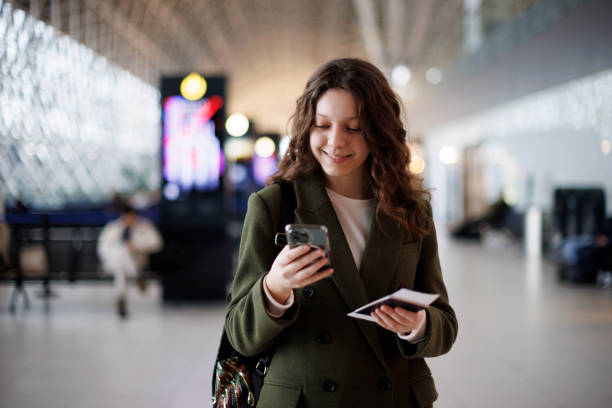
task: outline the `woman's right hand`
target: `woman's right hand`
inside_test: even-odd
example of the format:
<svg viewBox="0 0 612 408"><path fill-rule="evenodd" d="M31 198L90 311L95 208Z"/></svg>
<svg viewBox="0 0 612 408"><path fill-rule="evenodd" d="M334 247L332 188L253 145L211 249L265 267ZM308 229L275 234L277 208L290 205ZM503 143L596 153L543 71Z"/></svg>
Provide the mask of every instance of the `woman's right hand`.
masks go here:
<svg viewBox="0 0 612 408"><path fill-rule="evenodd" d="M267 288L276 301L283 304L289 299L292 289L299 288L306 286L329 276L333 273L332 267L321 272L316 272L326 264L327 260L322 249L318 248L314 248L308 245L301 245L291 249L287 244L276 257L266 278L266 284Z"/></svg>

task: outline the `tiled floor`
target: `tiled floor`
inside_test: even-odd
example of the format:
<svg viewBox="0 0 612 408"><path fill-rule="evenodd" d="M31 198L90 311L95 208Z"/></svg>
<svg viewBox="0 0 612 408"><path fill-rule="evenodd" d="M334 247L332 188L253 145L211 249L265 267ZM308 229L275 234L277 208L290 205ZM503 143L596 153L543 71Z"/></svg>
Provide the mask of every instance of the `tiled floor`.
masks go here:
<svg viewBox="0 0 612 408"><path fill-rule="evenodd" d="M429 360L440 394L436 407L448 408L497 407L612 407L612 291L558 283L551 265L524 261L519 248L488 249L473 245L441 242L441 257L448 289L460 323L460 333L454 348L448 355ZM211 369L225 310L223 304L166 306L159 301L159 289L154 287L144 296L134 291L131 301L131 319L121 322L112 311L112 288L107 282L54 285L59 297L50 301L49 309L35 295L39 285L27 287L33 302L31 310L10 315L7 306L11 290L10 286L0 286L0 408L108 408L185 408L209 406Z"/></svg>

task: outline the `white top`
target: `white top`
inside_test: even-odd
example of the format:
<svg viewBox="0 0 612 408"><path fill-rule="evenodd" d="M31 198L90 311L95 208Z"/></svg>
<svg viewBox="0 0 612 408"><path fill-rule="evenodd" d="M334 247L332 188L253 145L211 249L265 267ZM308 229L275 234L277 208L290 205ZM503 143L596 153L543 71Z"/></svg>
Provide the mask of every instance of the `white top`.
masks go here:
<svg viewBox="0 0 612 408"><path fill-rule="evenodd" d="M356 265L358 270L361 271L361 262L372 220L374 207L373 206L373 199L355 199L346 197L326 188L326 191L329 197L348 243Z"/></svg>

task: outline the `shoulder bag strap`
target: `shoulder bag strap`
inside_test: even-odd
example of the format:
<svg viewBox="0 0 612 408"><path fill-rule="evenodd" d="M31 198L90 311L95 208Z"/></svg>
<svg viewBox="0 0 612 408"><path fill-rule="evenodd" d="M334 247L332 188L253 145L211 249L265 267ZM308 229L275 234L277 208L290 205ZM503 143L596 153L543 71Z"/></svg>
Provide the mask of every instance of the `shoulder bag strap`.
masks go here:
<svg viewBox="0 0 612 408"><path fill-rule="evenodd" d="M278 231L275 238L275 243L278 245L282 245L286 244L286 240L284 237L284 228L286 224L294 223L294 212L297 205L293 183L290 181L279 181L278 183L281 189L280 214ZM256 373L263 380L269 366L272 355L272 350L260 356L255 368Z"/></svg>
<svg viewBox="0 0 612 408"><path fill-rule="evenodd" d="M277 182L280 186L281 190L281 203L280 207L279 228L279 232L284 232L284 228L286 224L290 224L294 222L294 212L297 206L296 198L292 182L288 181L283 181Z"/></svg>

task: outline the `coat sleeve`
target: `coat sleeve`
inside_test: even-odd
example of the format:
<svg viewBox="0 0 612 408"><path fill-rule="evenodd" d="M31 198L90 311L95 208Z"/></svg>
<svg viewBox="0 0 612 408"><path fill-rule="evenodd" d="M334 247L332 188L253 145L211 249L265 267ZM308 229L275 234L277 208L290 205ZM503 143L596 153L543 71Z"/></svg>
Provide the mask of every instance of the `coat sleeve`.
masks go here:
<svg viewBox="0 0 612 408"><path fill-rule="evenodd" d="M447 353L452 346L456 338L458 330L458 322L454 311L449 302L446 288L442 276L438 253L438 247L435 228L432 220L430 232L423 240L422 248L414 285L414 290L429 293L440 294L439 298L426 310L427 316L425 338L415 345L397 338L401 354L406 358L434 357Z"/></svg>
<svg viewBox="0 0 612 408"><path fill-rule="evenodd" d="M250 196L240 244L238 266L234 279L232 291L232 298L226 315L225 328L229 341L236 350L246 356L253 356L261 353L270 347L285 328L291 325L298 318L298 301L280 318L271 318L266 311L265 296L262 283L264 275L269 271L278 251L275 246L274 241L275 230L274 225L278 223L278 215L273 219L272 214L279 213L279 209L272 211L258 192Z"/></svg>

